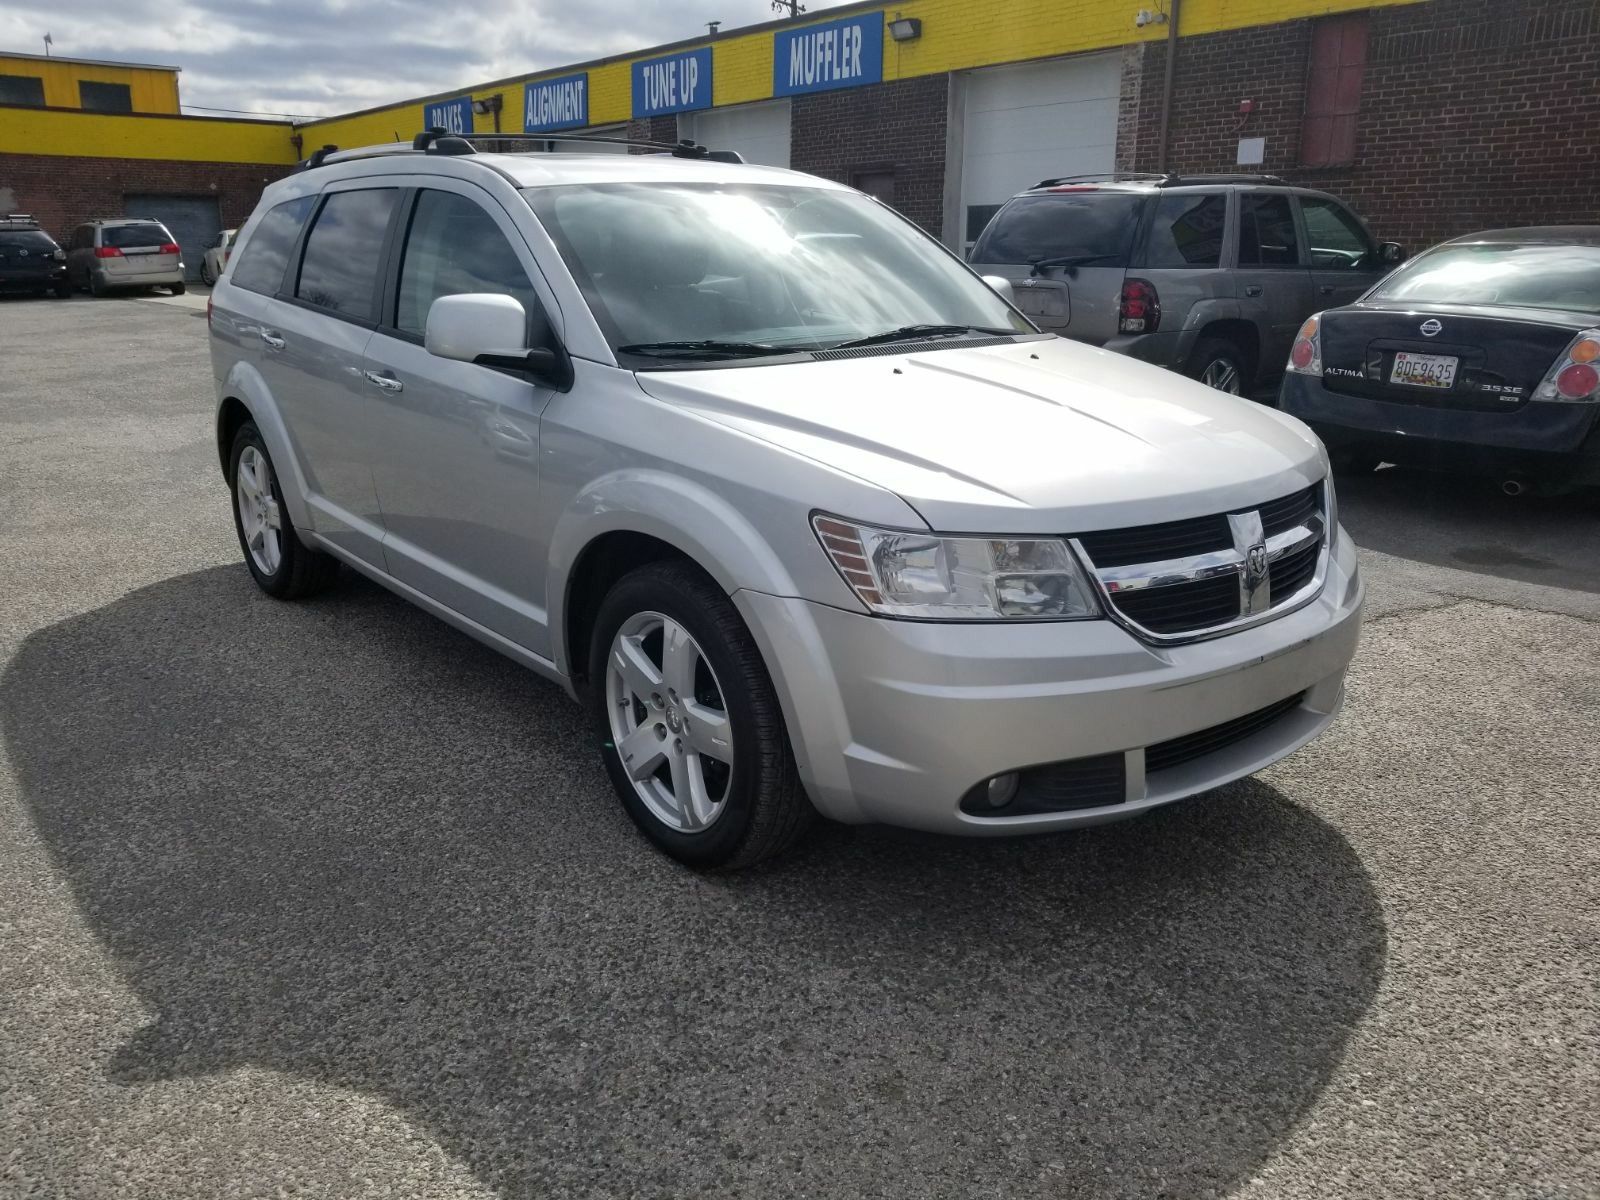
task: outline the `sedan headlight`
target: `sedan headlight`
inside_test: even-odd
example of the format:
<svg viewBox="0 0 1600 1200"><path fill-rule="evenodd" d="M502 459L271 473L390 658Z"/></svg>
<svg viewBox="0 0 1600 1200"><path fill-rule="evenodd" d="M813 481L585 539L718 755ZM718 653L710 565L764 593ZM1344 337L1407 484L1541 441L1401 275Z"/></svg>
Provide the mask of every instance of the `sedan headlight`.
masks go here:
<svg viewBox="0 0 1600 1200"><path fill-rule="evenodd" d="M891 617L934 620L1084 620L1101 616L1090 581L1065 541L1059 538L971 538L877 529L818 514L812 521L825 552L853 591L872 612Z"/></svg>

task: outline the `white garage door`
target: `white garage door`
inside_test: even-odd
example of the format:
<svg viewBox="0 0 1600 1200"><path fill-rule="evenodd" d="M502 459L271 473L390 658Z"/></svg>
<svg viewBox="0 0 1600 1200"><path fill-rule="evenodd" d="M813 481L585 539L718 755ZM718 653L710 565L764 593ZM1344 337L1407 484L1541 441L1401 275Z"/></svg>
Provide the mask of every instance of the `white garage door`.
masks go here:
<svg viewBox="0 0 1600 1200"><path fill-rule="evenodd" d="M1033 63L974 72L964 76L964 120L962 136L960 237L968 248L996 209L1014 194L1050 177L1113 170L1120 85L1120 54L1109 54Z"/></svg>
<svg viewBox="0 0 1600 1200"><path fill-rule="evenodd" d="M790 164L790 103L786 100L734 106L679 115L679 135L715 150L732 150L738 152L746 162L787 168Z"/></svg>

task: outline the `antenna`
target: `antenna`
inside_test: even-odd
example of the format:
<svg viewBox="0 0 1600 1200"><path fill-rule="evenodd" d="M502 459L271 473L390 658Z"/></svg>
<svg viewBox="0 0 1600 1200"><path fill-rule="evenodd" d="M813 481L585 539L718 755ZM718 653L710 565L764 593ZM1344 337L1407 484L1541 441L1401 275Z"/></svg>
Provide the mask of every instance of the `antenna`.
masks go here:
<svg viewBox="0 0 1600 1200"><path fill-rule="evenodd" d="M801 14L807 12L806 6L796 0L771 0L771 6L773 10L781 14L786 14L791 19L795 19Z"/></svg>

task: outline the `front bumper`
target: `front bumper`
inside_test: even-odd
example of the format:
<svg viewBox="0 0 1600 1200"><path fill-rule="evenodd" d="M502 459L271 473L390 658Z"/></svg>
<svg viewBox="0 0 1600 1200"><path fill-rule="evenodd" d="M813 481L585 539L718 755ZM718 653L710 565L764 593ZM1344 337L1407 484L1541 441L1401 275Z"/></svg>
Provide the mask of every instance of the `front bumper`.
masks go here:
<svg viewBox="0 0 1600 1200"><path fill-rule="evenodd" d="M1600 404L1529 401L1503 411L1485 411L1383 400L1331 391L1318 376L1287 373L1281 386L1280 409L1309 423L1332 449L1359 449L1395 463L1500 473L1513 472L1564 482L1600 482Z"/></svg>
<svg viewBox="0 0 1600 1200"><path fill-rule="evenodd" d="M1363 593L1349 536L1340 532L1322 593L1311 604L1271 622L1211 641L1168 647L1147 646L1110 621L1005 625L907 622L874 618L800 600L742 591L734 596L775 678L802 777L815 804L826 816L851 823L878 822L967 835L997 835L1050 830L1117 820L1252 773L1311 740L1331 723L1342 701L1345 673L1357 647ZM976 816L961 810L962 796L991 776L1028 767L1118 753L1125 759L1125 790L1120 802L1085 809L1018 816ZM1257 733L1178 766L1146 775L1144 748L1227 723L1297 695L1301 701Z"/></svg>

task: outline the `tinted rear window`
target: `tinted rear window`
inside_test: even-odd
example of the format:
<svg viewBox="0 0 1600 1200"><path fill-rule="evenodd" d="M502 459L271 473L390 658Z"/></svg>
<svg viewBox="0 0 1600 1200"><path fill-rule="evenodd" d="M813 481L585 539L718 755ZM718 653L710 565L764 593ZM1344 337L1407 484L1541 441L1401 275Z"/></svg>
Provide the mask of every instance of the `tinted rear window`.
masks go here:
<svg viewBox="0 0 1600 1200"><path fill-rule="evenodd" d="M0 230L0 249L25 249L31 252L51 253L57 248L55 242L46 234L41 231L12 231Z"/></svg>
<svg viewBox="0 0 1600 1200"><path fill-rule="evenodd" d="M126 248L157 246L173 241L170 235L161 225L151 224L106 227L102 231L102 244L109 247Z"/></svg>
<svg viewBox="0 0 1600 1200"><path fill-rule="evenodd" d="M1145 198L1137 194L1105 192L1028 195L1012 201L994 218L976 244L970 260L977 263L1004 264L1029 264L1045 259L1072 257L1085 260L1085 266L1126 266Z"/></svg>
<svg viewBox="0 0 1600 1200"><path fill-rule="evenodd" d="M347 190L329 195L307 236L296 298L355 320L370 321L375 317L376 289L380 255L391 214L399 195L398 188Z"/></svg>
<svg viewBox="0 0 1600 1200"><path fill-rule="evenodd" d="M1429 303L1476 304L1600 312L1600 246L1576 244L1446 246L1416 258L1386 278L1371 294L1374 299Z"/></svg>
<svg viewBox="0 0 1600 1200"><path fill-rule="evenodd" d="M1164 195L1158 203L1146 249L1146 266L1158 268L1217 268L1220 264L1223 238L1226 228L1227 198L1225 193Z"/></svg>
<svg viewBox="0 0 1600 1200"><path fill-rule="evenodd" d="M313 197L305 196L276 205L264 215L240 255L232 262L231 281L235 286L270 295L276 294L282 285L288 260L313 201Z"/></svg>

